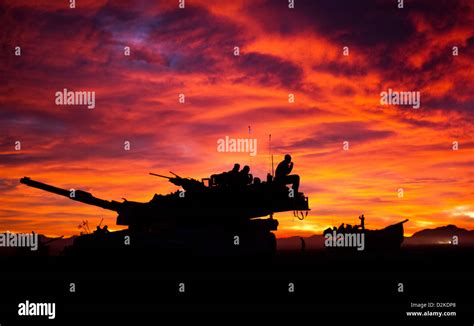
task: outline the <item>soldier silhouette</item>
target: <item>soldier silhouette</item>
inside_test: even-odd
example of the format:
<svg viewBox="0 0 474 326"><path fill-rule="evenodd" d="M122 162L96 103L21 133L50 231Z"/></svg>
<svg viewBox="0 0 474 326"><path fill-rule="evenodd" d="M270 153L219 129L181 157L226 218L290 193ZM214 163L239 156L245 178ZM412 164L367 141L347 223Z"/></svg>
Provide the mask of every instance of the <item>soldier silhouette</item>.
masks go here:
<svg viewBox="0 0 474 326"><path fill-rule="evenodd" d="M252 175L248 172L250 172L250 167L246 165L238 174L238 184L242 186L248 185L248 184L252 183Z"/></svg>
<svg viewBox="0 0 474 326"><path fill-rule="evenodd" d="M339 233L344 233L345 231L345 226L343 222L338 228L337 231Z"/></svg>
<svg viewBox="0 0 474 326"><path fill-rule="evenodd" d="M285 185L292 184L292 188L297 194L299 187L300 179L299 175L290 175L293 168L293 162L290 160L292 159L290 155L286 153L284 160L278 164L275 173L275 182L280 183Z"/></svg>
<svg viewBox="0 0 474 326"><path fill-rule="evenodd" d="M362 230L365 230L365 218L363 213L359 218L361 221L361 222L360 226Z"/></svg>
<svg viewBox="0 0 474 326"><path fill-rule="evenodd" d="M303 237L300 237L301 247L301 252L303 252L304 254L306 247L306 243Z"/></svg>
<svg viewBox="0 0 474 326"><path fill-rule="evenodd" d="M218 186L230 186L235 185L238 181L240 166L240 164L236 163L235 162L233 169L229 171L218 174L215 174L211 175L210 180L211 178L211 183Z"/></svg>
<svg viewBox="0 0 474 326"><path fill-rule="evenodd" d="M240 164L236 163L235 162L233 169L225 173L226 177L225 185L228 186L235 186L239 184L240 174L239 169L240 171Z"/></svg>

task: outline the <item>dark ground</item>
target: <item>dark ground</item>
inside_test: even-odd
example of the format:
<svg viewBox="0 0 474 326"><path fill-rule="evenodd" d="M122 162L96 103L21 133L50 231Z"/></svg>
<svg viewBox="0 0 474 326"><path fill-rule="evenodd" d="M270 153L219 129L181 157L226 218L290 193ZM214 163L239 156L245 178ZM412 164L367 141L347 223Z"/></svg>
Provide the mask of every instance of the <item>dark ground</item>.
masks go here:
<svg viewBox="0 0 474 326"><path fill-rule="evenodd" d="M134 255L130 258L118 257L0 257L0 326L18 325L17 312L19 302L56 302L56 319L51 321L43 317L23 317L21 321L32 325L45 324L68 325L72 322L89 322L114 318L114 323L135 320L131 325L158 324L164 321L163 313L171 313L176 322L183 316L183 312L230 312L233 318L242 318L244 312L262 312L265 318L279 318L283 312L290 312L290 318L298 318L306 312L312 325L339 325L344 319L352 322L370 320L382 325L394 322L398 325L412 324L474 325L474 273L473 266L474 248L445 247L408 247L394 253L335 253L326 251L300 252L280 252L272 259L188 258L153 258ZM406 311L456 311L456 317L406 317ZM435 307L429 309L409 308L411 303L434 303ZM456 308L436 307L437 303L456 303ZM185 283L185 293L179 293L178 287L181 282ZM75 283L76 293L69 292L71 282ZM294 293L288 291L290 282L294 284ZM403 293L398 292L399 283L403 283Z"/></svg>

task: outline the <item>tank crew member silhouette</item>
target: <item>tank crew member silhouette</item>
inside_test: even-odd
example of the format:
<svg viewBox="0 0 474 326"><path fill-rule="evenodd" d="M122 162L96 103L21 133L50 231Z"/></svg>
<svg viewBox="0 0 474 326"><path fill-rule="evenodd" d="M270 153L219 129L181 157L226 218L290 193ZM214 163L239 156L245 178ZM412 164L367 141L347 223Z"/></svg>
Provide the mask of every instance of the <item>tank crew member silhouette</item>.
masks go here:
<svg viewBox="0 0 474 326"><path fill-rule="evenodd" d="M293 163L289 154L286 154L284 160L278 164L275 173L275 182L282 183L286 185L288 184L292 184L292 187L295 192L298 193L300 179L299 175L290 175L293 168Z"/></svg>
<svg viewBox="0 0 474 326"><path fill-rule="evenodd" d="M238 178L239 179L238 184L242 186L245 186L251 184L252 182L253 177L252 176L249 172L250 172L250 167L246 165L239 173Z"/></svg>
<svg viewBox="0 0 474 326"><path fill-rule="evenodd" d="M363 213L359 218L361 221L360 228L361 226L362 230L365 230L365 218Z"/></svg>
<svg viewBox="0 0 474 326"><path fill-rule="evenodd" d="M211 178L211 183L218 186L229 186L236 185L238 182L240 166L240 164L236 163L235 162L233 169L229 171L218 174L215 174L211 175L210 180Z"/></svg>
<svg viewBox="0 0 474 326"><path fill-rule="evenodd" d="M227 172L226 174L226 178L225 185L228 186L235 186L239 184L240 174L239 169L240 171L240 164L236 163L235 162L233 169Z"/></svg>

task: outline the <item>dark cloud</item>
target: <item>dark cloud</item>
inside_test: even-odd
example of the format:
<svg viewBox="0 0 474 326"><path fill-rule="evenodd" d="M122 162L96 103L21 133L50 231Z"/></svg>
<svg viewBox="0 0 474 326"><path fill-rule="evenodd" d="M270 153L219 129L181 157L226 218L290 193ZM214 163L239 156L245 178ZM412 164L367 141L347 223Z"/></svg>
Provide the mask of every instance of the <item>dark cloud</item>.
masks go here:
<svg viewBox="0 0 474 326"><path fill-rule="evenodd" d="M240 72L245 74L245 76L236 79L235 83L253 83L265 86L277 86L289 89L298 89L301 85L303 74L303 70L297 65L290 61L284 60L278 57L252 52L240 56L238 60L237 66Z"/></svg>
<svg viewBox="0 0 474 326"><path fill-rule="evenodd" d="M357 204L363 206L361 205L385 204L383 205L391 204L395 202L395 200L389 199L385 199L378 197L371 197L361 198L345 196L337 196L336 200L341 202L345 202L349 201L357 203Z"/></svg>
<svg viewBox="0 0 474 326"><path fill-rule="evenodd" d="M432 165L432 167L437 168L470 168L474 167L474 161L463 161L459 162L445 162Z"/></svg>
<svg viewBox="0 0 474 326"><path fill-rule="evenodd" d="M247 124L240 124L236 123L232 124L229 124L224 121L216 120L212 122L197 122L192 125L184 127L183 133L190 137L188 142L199 142L205 137L215 137L215 141L217 142L217 138L223 138L227 136L233 137L231 133L238 132L242 136L247 136ZM237 138L240 135L233 135Z"/></svg>
<svg viewBox="0 0 474 326"><path fill-rule="evenodd" d="M294 107L290 105L288 106L267 106L251 108L236 113L232 113L223 118L228 124L235 123L235 121L248 121L246 123L267 125L271 129L271 121L278 121L283 119L287 121L295 120L296 121L303 119L313 119L326 116L333 116L336 114L316 107Z"/></svg>
<svg viewBox="0 0 474 326"><path fill-rule="evenodd" d="M405 42L415 31L406 12L397 9L396 2L390 1L366 0L355 1L349 0L301 0L295 3L295 9L288 9L288 5L283 2L279 6L273 1L267 0L248 7L248 13L256 17L256 20L260 21L267 31L285 34L294 34L309 30L313 30L332 39L332 40L350 45L372 46L376 44L389 42L396 43Z"/></svg>
<svg viewBox="0 0 474 326"><path fill-rule="evenodd" d="M329 73L336 76L365 76L369 70L368 66L364 67L364 66L354 64L350 64L341 60L339 61L331 61L327 61L319 62L313 66L314 72L319 73L317 72Z"/></svg>
<svg viewBox="0 0 474 326"><path fill-rule="evenodd" d="M470 120L474 119L474 97L470 100L466 101L461 101L459 97L454 94L447 94L443 96L436 98L430 98L424 101L423 106L449 111L469 112L471 115L466 117L471 119Z"/></svg>
<svg viewBox="0 0 474 326"><path fill-rule="evenodd" d="M410 3L407 7L410 11L422 16L430 26L434 28L436 32L441 33L451 30L457 26L471 22L468 15L471 9L468 5L469 1L459 0L438 0L435 2L428 0L418 0Z"/></svg>
<svg viewBox="0 0 474 326"><path fill-rule="evenodd" d="M5 226L8 226L8 228L14 228L18 226L24 226L24 224L31 223L35 220L31 219L22 219L18 218L19 212L15 210L12 210L0 209L0 222L2 225L2 231L6 229Z"/></svg>
<svg viewBox="0 0 474 326"><path fill-rule="evenodd" d="M108 159L111 161L130 159L131 154L137 160L150 155L155 155L152 151L158 143L159 135L151 134L131 134L123 133L119 136L112 134L109 135L105 134L91 136L86 133L82 134L79 132L74 135L69 134L67 138L62 138L55 142L53 137L44 136L32 143L22 140L22 150L14 154L10 153L0 154L0 162L5 165L42 164L57 162L59 156L64 163L66 169L69 163L73 165L78 162L86 162L91 160ZM131 151L124 151L124 143L125 139L131 143Z"/></svg>
<svg viewBox="0 0 474 326"><path fill-rule="evenodd" d="M375 130L371 129L370 124L359 122L342 122L340 123L324 123L315 126L315 130L311 137L306 138L302 140L299 140L287 145L286 147L295 149L310 148L324 148L335 143L341 143L341 147L344 141L349 141L349 143L358 143L384 139L397 134L393 131L387 130Z"/></svg>
<svg viewBox="0 0 474 326"><path fill-rule="evenodd" d="M350 86L346 85L338 85L332 89L334 95L341 96L350 96L348 97L355 95L357 91L356 89Z"/></svg>
<svg viewBox="0 0 474 326"><path fill-rule="evenodd" d="M403 182L406 184L429 184L452 183L457 182L457 180L452 178L444 178L430 177L427 177L423 178L415 178L411 180Z"/></svg>
<svg viewBox="0 0 474 326"><path fill-rule="evenodd" d="M5 192L7 192L13 190L18 187L19 183L16 179L3 178L1 179L0 180L0 193Z"/></svg>
<svg viewBox="0 0 474 326"><path fill-rule="evenodd" d="M225 58L232 59L234 46L241 45L246 42L246 38L239 30L238 26L230 21L212 14L204 8L190 6L185 10L176 9L159 14L149 22L149 33L146 41L153 46L154 44L159 45L160 50L167 63L167 67L175 72L186 73L204 72L209 74L217 73L216 69L226 62Z"/></svg>
<svg viewBox="0 0 474 326"><path fill-rule="evenodd" d="M37 135L44 135L48 133L60 133L66 131L66 126L64 121L60 116L53 114L53 112L43 112L32 110L22 109L17 106L13 107L3 107L0 113L0 124L4 138L7 133L12 136L14 135L20 135L34 133ZM3 137L1 144L5 140ZM11 138L8 143L12 140Z"/></svg>

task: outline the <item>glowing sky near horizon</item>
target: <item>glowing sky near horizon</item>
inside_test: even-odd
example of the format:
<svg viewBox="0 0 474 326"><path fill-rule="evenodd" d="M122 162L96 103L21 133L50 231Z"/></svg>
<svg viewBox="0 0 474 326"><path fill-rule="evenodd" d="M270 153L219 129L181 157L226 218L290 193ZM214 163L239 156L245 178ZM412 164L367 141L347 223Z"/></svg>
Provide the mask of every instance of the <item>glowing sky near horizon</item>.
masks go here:
<svg viewBox="0 0 474 326"><path fill-rule="evenodd" d="M94 227L102 219L114 230L115 214L21 185L18 180L24 176L65 188L82 189L104 199L147 201L156 193L168 193L177 189L165 181L148 175L148 171L165 174L170 170L180 175L201 178L230 169L235 162L252 165L253 174L264 179L269 167L268 135L272 134L272 146L276 165L287 152L293 154L294 172L302 177L300 190L309 196L312 211L304 222L292 217L292 212L277 214L280 224L278 236L307 235L341 223L357 224L359 214L365 214L367 228L379 228L408 218L406 233L449 224L474 230L474 84L474 4L469 1L409 1L399 10L395 1L296 1L295 9L288 9L286 1L186 1L186 9L178 9L178 1L78 1L75 9L68 8L68 1L6 1L0 3L2 25L0 59L0 229L21 232L35 231L51 235L78 234L77 224L86 219ZM258 142L257 155L217 152L219 137L248 138L248 125ZM96 108L55 105L55 92L63 89L96 91ZM380 105L380 92L390 89L421 92L421 108ZM185 94L186 103L177 103L179 93ZM295 94L296 103L287 103L289 93ZM452 46L458 46L459 56L452 56ZM124 151L124 141L130 141L131 151ZM124 56L125 46L131 47L131 56ZM15 46L21 46L21 56L15 56ZM349 46L349 56L343 56L343 46ZM234 56L234 46L240 47L240 56ZM21 151L15 150L15 141L21 141ZM343 150L343 141L349 141L349 151ZM459 143L459 151L452 150L454 140ZM403 199L397 196L402 187Z"/></svg>

